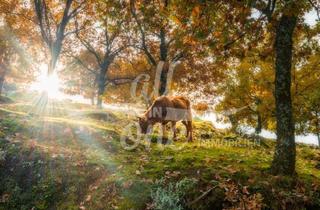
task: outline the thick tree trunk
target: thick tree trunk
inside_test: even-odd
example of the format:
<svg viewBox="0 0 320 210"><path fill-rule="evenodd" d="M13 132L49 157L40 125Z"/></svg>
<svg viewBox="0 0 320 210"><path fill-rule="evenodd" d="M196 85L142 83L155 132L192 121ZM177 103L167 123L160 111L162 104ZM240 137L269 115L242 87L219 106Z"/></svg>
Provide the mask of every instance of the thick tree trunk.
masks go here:
<svg viewBox="0 0 320 210"><path fill-rule="evenodd" d="M48 76L52 75L56 67L58 58L56 54L51 54L51 59L48 66Z"/></svg>
<svg viewBox="0 0 320 210"><path fill-rule="evenodd" d="M166 63L164 63L161 73L160 80L159 95L161 96L166 94L167 90L166 91L167 85L167 80L169 68L169 65Z"/></svg>
<svg viewBox="0 0 320 210"><path fill-rule="evenodd" d="M167 60L168 48L167 50L166 36L164 28L161 28L160 31L160 60L164 62L165 62L161 73L160 80L159 95L165 95L166 91L167 83L167 75L169 70L169 66L166 61Z"/></svg>
<svg viewBox="0 0 320 210"><path fill-rule="evenodd" d="M99 80L98 88L97 103L97 108L101 109L102 107L102 100L105 89L105 82L104 78L101 78L101 80Z"/></svg>
<svg viewBox="0 0 320 210"><path fill-rule="evenodd" d="M277 143L271 168L272 174L293 175L295 172L296 153L295 138L295 132L292 113L291 84L291 71L292 59L293 43L292 39L294 30L296 26L297 18L296 16L283 14L278 24L276 32L275 51L276 49L276 61L275 66L276 70L275 81L275 95L276 107L277 129Z"/></svg>
<svg viewBox="0 0 320 210"><path fill-rule="evenodd" d="M107 74L110 64L110 62L105 62L105 63L101 65L100 72L98 76L98 85L97 102L97 108L102 108L102 100L105 90L107 79Z"/></svg>

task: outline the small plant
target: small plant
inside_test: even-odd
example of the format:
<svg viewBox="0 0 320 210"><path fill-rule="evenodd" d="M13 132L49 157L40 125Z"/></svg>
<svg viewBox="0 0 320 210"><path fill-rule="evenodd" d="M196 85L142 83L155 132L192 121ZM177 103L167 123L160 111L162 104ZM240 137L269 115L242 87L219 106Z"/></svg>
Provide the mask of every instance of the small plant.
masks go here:
<svg viewBox="0 0 320 210"><path fill-rule="evenodd" d="M185 197L188 191L190 191L194 186L198 182L194 179L185 178L180 181L176 183L166 183L164 179L161 179L157 181L154 188L151 193L151 196L153 200L153 205L155 209L160 210L165 210L169 209L174 210L180 210L184 209L185 205Z"/></svg>

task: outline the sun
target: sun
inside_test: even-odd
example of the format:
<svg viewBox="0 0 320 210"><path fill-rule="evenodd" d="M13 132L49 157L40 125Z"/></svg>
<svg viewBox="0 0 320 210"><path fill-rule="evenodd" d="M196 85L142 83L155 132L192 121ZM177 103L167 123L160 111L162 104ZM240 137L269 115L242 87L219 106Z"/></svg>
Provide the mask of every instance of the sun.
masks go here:
<svg viewBox="0 0 320 210"><path fill-rule="evenodd" d="M32 83L30 89L36 91L41 92L39 93L45 92L47 93L49 98L56 99L58 100L63 98L64 96L64 94L60 91L61 87L61 83L59 78L56 72L48 76L47 73L48 68L47 64L41 64L39 67L39 74L37 77L36 81Z"/></svg>

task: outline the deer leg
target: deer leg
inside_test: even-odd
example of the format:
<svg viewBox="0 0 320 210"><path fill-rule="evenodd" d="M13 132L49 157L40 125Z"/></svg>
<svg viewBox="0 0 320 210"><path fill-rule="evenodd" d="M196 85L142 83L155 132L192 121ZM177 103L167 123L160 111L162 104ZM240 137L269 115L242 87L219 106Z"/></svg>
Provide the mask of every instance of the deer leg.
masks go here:
<svg viewBox="0 0 320 210"><path fill-rule="evenodd" d="M192 134L193 136L192 125L192 121L188 121L188 127L189 133L188 131L189 136L188 134L188 140L189 142L193 141Z"/></svg>
<svg viewBox="0 0 320 210"><path fill-rule="evenodd" d="M164 123L162 123L162 137L165 138L166 138L166 124Z"/></svg>
<svg viewBox="0 0 320 210"><path fill-rule="evenodd" d="M185 125L186 129L186 136L188 139L189 130L187 121L183 121L181 122Z"/></svg>
<svg viewBox="0 0 320 210"><path fill-rule="evenodd" d="M185 125L185 126L187 130L186 135L187 138L190 143L193 139L192 138L192 114L190 109L189 109L186 114L186 119L181 122Z"/></svg>
<svg viewBox="0 0 320 210"><path fill-rule="evenodd" d="M173 137L174 142L176 139L176 122L172 121L172 125Z"/></svg>

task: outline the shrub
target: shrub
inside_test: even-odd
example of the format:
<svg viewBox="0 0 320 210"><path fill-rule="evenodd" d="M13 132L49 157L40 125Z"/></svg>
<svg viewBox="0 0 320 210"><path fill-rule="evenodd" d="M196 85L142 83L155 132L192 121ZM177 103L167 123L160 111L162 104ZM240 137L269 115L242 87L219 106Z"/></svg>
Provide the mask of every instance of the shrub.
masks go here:
<svg viewBox="0 0 320 210"><path fill-rule="evenodd" d="M161 179L157 181L151 193L151 196L153 200L153 205L155 209L160 210L165 210L169 209L174 210L180 210L184 209L185 205L185 197L188 191L190 191L195 185L197 181L194 179L185 178L180 181L176 183L166 183L164 179Z"/></svg>

